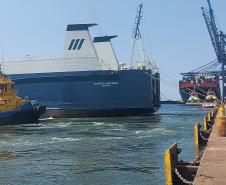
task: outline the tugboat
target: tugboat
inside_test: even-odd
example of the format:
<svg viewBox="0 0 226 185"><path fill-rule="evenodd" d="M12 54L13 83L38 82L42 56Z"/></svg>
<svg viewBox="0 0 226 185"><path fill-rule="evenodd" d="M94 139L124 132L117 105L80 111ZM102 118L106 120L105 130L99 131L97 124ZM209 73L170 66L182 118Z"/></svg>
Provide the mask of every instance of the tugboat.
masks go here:
<svg viewBox="0 0 226 185"><path fill-rule="evenodd" d="M28 97L23 100L23 99L18 96L17 96L16 92L14 88L14 84L6 75L2 73L1 68L0 70L0 125L12 125L21 124L32 123L37 122L42 113L44 113L46 110L45 106L40 106L38 102L30 100Z"/></svg>
<svg viewBox="0 0 226 185"><path fill-rule="evenodd" d="M202 103L199 97L198 96L197 92L196 92L194 89L191 93L189 98L187 102L186 101L186 105L197 106L197 105L201 105Z"/></svg>
<svg viewBox="0 0 226 185"><path fill-rule="evenodd" d="M204 102L203 102L201 107L199 108L214 108L216 105L218 101L217 97L215 93L212 89L209 89L207 92L207 94Z"/></svg>

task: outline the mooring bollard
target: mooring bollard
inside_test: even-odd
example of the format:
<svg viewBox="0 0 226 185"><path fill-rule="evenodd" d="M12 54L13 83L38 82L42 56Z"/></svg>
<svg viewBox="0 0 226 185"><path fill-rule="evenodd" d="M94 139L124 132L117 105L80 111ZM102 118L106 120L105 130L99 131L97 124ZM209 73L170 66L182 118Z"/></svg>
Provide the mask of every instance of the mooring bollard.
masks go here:
<svg viewBox="0 0 226 185"><path fill-rule="evenodd" d="M220 105L219 110L219 116L225 116L225 109L224 105Z"/></svg>
<svg viewBox="0 0 226 185"><path fill-rule="evenodd" d="M170 148L165 151L164 159L165 161L165 169L166 181L166 185L173 185L174 183L173 169L174 169L176 164L178 161L178 150L177 145L175 142L174 144L170 146Z"/></svg>
<svg viewBox="0 0 226 185"><path fill-rule="evenodd" d="M195 161L190 162L186 162L182 160L178 161L178 155L181 151L181 149L178 149L176 143L174 143L174 144L170 146L170 148L165 151L164 160L165 158L165 171L166 181L166 185L176 185L189 184L193 184L194 178L196 174L198 168L199 162L199 157L194 160Z"/></svg>
<svg viewBox="0 0 226 185"><path fill-rule="evenodd" d="M218 116L216 119L215 123L216 125L216 132L217 136L224 137L226 137L226 116Z"/></svg>
<svg viewBox="0 0 226 185"><path fill-rule="evenodd" d="M210 122L211 120L211 114L212 113L208 112L207 117L207 121Z"/></svg>
<svg viewBox="0 0 226 185"><path fill-rule="evenodd" d="M206 132L207 128L207 121L206 114L204 114L203 121L203 130L205 130Z"/></svg>
<svg viewBox="0 0 226 185"><path fill-rule="evenodd" d="M200 135L199 134L200 130L200 126L197 122L194 126L194 141L195 145L199 147L200 143Z"/></svg>
<svg viewBox="0 0 226 185"><path fill-rule="evenodd" d="M201 146L205 146L207 144L210 133L210 131L208 130L201 130L201 125L198 123L197 122L194 126L194 141L195 145L197 148L198 150Z"/></svg>

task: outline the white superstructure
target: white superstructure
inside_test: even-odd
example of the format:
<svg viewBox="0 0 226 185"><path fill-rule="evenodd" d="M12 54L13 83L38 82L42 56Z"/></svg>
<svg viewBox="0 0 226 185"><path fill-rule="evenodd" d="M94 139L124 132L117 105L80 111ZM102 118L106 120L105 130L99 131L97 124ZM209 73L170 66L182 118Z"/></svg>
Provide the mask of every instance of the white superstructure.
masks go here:
<svg viewBox="0 0 226 185"><path fill-rule="evenodd" d="M2 69L5 74L18 74L41 73L59 72L76 71L81 71L104 70L118 70L119 68L118 62L111 44L110 39L112 38L108 37L109 40L105 42L95 42L95 46L92 40L89 31L89 27L97 25L95 24L76 24L72 25L67 26L65 43L64 48L64 57L56 59L47 59L33 60L29 58L22 60L18 60L4 61L2 65Z"/></svg>
<svg viewBox="0 0 226 185"><path fill-rule="evenodd" d="M118 36L105 36L103 37L95 37L93 42L99 59L103 65L104 69L113 70L118 70L119 68L119 64L113 48L111 43L111 39L116 37Z"/></svg>

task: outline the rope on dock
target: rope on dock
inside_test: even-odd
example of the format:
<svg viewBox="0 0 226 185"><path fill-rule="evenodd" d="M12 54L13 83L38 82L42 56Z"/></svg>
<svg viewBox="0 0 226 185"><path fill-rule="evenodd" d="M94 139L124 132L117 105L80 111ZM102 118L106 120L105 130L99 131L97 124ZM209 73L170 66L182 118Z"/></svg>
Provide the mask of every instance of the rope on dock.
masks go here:
<svg viewBox="0 0 226 185"><path fill-rule="evenodd" d="M205 138L202 134L200 130L200 135L203 140L208 141L208 138Z"/></svg>
<svg viewBox="0 0 226 185"><path fill-rule="evenodd" d="M183 178L179 171L178 171L176 167L175 170L174 170L176 174L181 181L186 184L192 185L193 183L193 181L185 180L187 179Z"/></svg>
<svg viewBox="0 0 226 185"><path fill-rule="evenodd" d="M214 125L210 124L207 120L207 124L210 128L211 127Z"/></svg>

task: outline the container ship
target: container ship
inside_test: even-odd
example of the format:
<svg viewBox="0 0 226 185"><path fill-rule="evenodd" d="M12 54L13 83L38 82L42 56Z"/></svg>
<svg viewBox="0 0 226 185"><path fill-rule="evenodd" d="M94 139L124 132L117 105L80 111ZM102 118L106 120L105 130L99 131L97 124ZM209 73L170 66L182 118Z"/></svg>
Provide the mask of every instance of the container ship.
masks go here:
<svg viewBox="0 0 226 185"><path fill-rule="evenodd" d="M214 91L219 100L221 96L220 93L220 87L219 76L217 75L205 75L207 76L201 75L192 75L190 76L183 76L182 80L179 81L179 85L180 93L181 97L184 102L187 102L192 92L196 92L200 100L204 100L206 96L208 91L210 90Z"/></svg>
<svg viewBox="0 0 226 185"><path fill-rule="evenodd" d="M48 59L32 60L32 59L4 61L2 68L3 72L8 75L14 81L20 97L29 96L47 106L45 117L56 117L54 118L69 117L96 116L113 116L136 115L148 115L158 110L160 103L160 86L159 73L150 67L152 65L143 65L142 68L124 68L119 64L110 40L116 36L111 36L95 37L92 41L89 28L97 24L73 24L67 26L64 50L64 57L56 59Z"/></svg>
<svg viewBox="0 0 226 185"><path fill-rule="evenodd" d="M190 96L195 93L201 101L204 101L208 93L206 92L211 91L213 91L218 99L221 99L220 78L220 64L215 60L213 61L187 73L181 73L183 79L179 81L179 90L181 97L184 102L187 102Z"/></svg>

